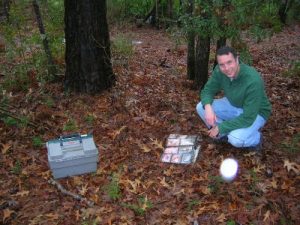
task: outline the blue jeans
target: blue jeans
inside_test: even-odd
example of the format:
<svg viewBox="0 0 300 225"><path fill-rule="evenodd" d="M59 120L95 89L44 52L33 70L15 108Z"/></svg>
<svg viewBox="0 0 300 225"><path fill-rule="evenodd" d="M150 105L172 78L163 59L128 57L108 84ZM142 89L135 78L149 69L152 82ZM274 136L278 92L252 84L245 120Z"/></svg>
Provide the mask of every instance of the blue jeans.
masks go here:
<svg viewBox="0 0 300 225"><path fill-rule="evenodd" d="M266 121L262 116L258 115L251 126L244 128L237 129L232 131L227 134L220 134L228 136L228 142L234 146L239 148L240 147L250 147L255 146L260 143L261 134L260 129L265 125ZM233 119L237 117L243 113L243 109L235 107L231 105L226 97L219 99L215 99L212 104L212 107L216 115L217 119L216 123L219 124L227 120ZM201 102L196 106L197 112L208 128L210 127L205 120L205 111Z"/></svg>

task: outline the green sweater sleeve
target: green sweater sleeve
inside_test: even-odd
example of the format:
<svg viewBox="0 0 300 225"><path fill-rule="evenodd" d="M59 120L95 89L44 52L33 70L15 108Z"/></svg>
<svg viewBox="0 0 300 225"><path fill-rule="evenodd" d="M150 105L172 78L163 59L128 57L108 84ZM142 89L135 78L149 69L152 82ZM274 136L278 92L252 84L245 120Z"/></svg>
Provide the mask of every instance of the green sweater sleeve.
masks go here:
<svg viewBox="0 0 300 225"><path fill-rule="evenodd" d="M205 85L200 94L201 102L204 107L206 104L210 104L213 102L214 98L214 97L221 89L220 81L221 77L220 76L219 70L220 69L216 68L213 73L212 75Z"/></svg>

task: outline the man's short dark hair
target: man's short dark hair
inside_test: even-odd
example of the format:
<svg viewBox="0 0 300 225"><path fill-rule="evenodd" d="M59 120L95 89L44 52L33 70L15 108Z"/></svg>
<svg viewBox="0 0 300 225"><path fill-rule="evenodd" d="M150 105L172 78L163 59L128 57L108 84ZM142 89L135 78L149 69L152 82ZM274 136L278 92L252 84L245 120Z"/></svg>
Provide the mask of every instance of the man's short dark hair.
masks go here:
<svg viewBox="0 0 300 225"><path fill-rule="evenodd" d="M235 50L236 49L231 48L233 47L226 46L224 46L220 48L217 50L217 55L221 56L222 55L229 55L227 54L232 53L235 59L236 57L237 59L237 54Z"/></svg>

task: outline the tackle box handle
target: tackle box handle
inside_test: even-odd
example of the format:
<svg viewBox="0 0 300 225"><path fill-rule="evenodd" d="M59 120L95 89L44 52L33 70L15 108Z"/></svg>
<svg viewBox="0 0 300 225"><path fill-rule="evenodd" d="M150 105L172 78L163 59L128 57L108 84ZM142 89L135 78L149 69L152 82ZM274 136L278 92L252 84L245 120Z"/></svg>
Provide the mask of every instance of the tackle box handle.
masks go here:
<svg viewBox="0 0 300 225"><path fill-rule="evenodd" d="M80 134L81 133L71 133L73 134L64 135L60 136L60 146L63 146L63 141L64 139L79 138L80 144L82 144L82 138Z"/></svg>

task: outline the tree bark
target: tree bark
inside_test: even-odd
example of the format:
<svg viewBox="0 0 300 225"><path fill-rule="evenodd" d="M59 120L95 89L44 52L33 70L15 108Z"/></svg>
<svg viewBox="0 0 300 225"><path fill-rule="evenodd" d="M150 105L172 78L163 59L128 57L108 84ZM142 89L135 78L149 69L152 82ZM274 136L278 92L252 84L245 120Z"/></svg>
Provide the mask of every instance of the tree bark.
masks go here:
<svg viewBox="0 0 300 225"><path fill-rule="evenodd" d="M106 0L87 0L83 1L65 0L65 27L66 49L66 54L65 58L66 62L65 85L65 89L73 91L93 94L98 93L113 86L115 82L115 76L112 69L110 47L109 33L106 15Z"/></svg>
<svg viewBox="0 0 300 225"><path fill-rule="evenodd" d="M190 29L187 35L188 37L188 43L187 62L187 78L190 80L194 80L195 78L195 33L192 27ZM187 14L191 16L193 15L194 5L194 0L189 0L188 6L187 9Z"/></svg>
<svg viewBox="0 0 300 225"><path fill-rule="evenodd" d="M293 4L294 0L282 0L281 3L278 14L279 14L280 21L284 24L286 24L287 14L289 10Z"/></svg>
<svg viewBox="0 0 300 225"><path fill-rule="evenodd" d="M209 36L203 37L198 36L196 46L196 59L195 64L196 62L196 67L195 84L198 89L202 89L207 81L208 79L208 67L209 63L210 45L210 38Z"/></svg>
<svg viewBox="0 0 300 225"><path fill-rule="evenodd" d="M7 22L9 22L9 12L11 1L12 0L3 0L2 3L3 14L5 17Z"/></svg>
<svg viewBox="0 0 300 225"><path fill-rule="evenodd" d="M168 2L167 6L169 6L167 8L168 18L171 19L173 18L173 0L168 0L167 4Z"/></svg>
<svg viewBox="0 0 300 225"><path fill-rule="evenodd" d="M48 39L46 34L45 31L39 6L37 1L35 0L33 0L32 3L36 17L40 33L42 37L43 44L47 59L48 63L48 71L51 76L55 77L56 75L56 69L51 52L49 45Z"/></svg>
<svg viewBox="0 0 300 225"><path fill-rule="evenodd" d="M227 38L225 37L221 37L217 40L217 44L216 51L220 48L226 45L226 42ZM217 64L218 64L217 59L217 54L215 57L214 66L213 65L214 69Z"/></svg>

